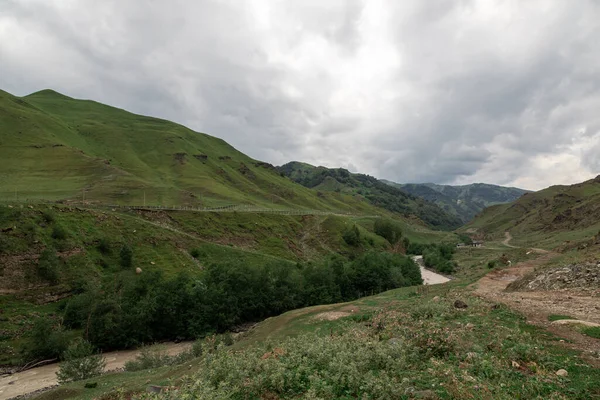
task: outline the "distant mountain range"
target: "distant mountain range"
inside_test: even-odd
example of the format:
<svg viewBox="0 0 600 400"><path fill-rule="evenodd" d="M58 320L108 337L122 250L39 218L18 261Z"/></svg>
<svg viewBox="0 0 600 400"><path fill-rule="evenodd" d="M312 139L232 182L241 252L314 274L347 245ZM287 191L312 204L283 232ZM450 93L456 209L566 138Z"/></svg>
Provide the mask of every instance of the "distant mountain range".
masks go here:
<svg viewBox="0 0 600 400"><path fill-rule="evenodd" d="M318 167L305 163L293 161L279 167L278 170L296 182L308 188L314 189L322 193L333 192L349 194L358 198L363 198L375 206L406 215L413 215L419 218L432 227L440 229L454 229L462 225L463 221L457 216L441 208L433 202L424 200L421 196L415 195L386 183L368 175L350 172L342 168L334 168Z"/></svg>
<svg viewBox="0 0 600 400"><path fill-rule="evenodd" d="M415 184L400 184L385 180L380 180L389 185L400 189L410 194L423 198L428 201L436 204L448 213L457 217L464 223L468 222L487 207L498 204L508 203L520 198L523 194L531 192L523 189L480 183L459 186L441 185L431 183Z"/></svg>

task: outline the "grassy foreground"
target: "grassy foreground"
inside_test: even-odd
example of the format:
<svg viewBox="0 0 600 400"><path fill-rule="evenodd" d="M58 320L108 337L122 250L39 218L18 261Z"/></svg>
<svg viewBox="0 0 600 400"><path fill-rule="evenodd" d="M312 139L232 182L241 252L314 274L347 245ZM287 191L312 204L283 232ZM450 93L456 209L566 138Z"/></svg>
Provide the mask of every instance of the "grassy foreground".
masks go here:
<svg viewBox="0 0 600 400"><path fill-rule="evenodd" d="M107 375L88 381L98 383L95 389L84 389L85 382L68 384L42 395L38 399L96 398L105 399L141 398L268 399L317 398L321 399L354 398L404 399L413 398L450 399L591 399L600 397L600 371L582 363L575 353L558 347L556 339L527 324L523 317L500 305L492 304L472 296L464 284L456 283L430 288L428 292L411 288L398 289L349 303L296 310L265 321L232 346L208 350L199 358L178 367L164 367L142 371ZM153 394L145 392L148 385L162 385L163 393ZM454 306L456 300L464 301L469 307L460 310ZM566 369L567 377L556 376L558 369Z"/></svg>

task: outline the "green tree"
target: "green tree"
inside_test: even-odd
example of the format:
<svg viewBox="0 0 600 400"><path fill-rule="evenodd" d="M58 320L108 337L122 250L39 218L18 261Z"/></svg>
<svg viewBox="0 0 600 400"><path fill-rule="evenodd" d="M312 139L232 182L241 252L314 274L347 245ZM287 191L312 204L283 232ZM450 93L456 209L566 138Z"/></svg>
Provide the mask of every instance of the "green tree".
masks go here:
<svg viewBox="0 0 600 400"><path fill-rule="evenodd" d="M396 223L390 220L380 218L375 222L374 227L374 232L378 235L386 239L389 243L393 245L397 243L402 237L402 230L400 226Z"/></svg>
<svg viewBox="0 0 600 400"><path fill-rule="evenodd" d="M31 360L35 360L58 359L67 347L68 339L63 329L59 326L55 326L52 320L48 318L41 318L36 320L32 329L29 339L26 352L26 357Z"/></svg>

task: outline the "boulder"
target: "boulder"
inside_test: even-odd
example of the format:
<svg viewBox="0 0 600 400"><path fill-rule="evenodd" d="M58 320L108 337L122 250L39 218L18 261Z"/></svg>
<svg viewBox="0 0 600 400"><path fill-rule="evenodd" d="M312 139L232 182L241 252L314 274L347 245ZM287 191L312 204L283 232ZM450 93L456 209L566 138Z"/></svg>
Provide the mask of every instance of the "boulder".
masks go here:
<svg viewBox="0 0 600 400"><path fill-rule="evenodd" d="M468 308L468 305L464 302L460 300L456 300L454 303L454 307L460 309L464 309Z"/></svg>

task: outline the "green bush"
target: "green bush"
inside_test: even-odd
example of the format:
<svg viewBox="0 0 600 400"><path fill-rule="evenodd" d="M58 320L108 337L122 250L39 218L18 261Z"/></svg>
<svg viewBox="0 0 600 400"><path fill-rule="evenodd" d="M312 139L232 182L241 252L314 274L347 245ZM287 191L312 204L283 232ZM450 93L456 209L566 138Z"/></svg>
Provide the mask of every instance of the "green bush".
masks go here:
<svg viewBox="0 0 600 400"><path fill-rule="evenodd" d="M487 263L487 268L492 269L496 267L497 266L497 262L496 260L492 260Z"/></svg>
<svg viewBox="0 0 600 400"><path fill-rule="evenodd" d="M351 246L356 247L360 245L360 233L356 225L354 225L350 228L347 228L343 233L342 235L343 239L347 244Z"/></svg>
<svg viewBox="0 0 600 400"><path fill-rule="evenodd" d="M193 258L198 259L200 256L200 250L196 248L190 251L190 254Z"/></svg>
<svg viewBox="0 0 600 400"><path fill-rule="evenodd" d="M88 342L82 339L78 339L71 344L66 350L63 355L63 360L60 364L57 376L59 383L82 380L102 374L106 364L105 359L99 354L94 354L94 347Z"/></svg>
<svg viewBox="0 0 600 400"><path fill-rule="evenodd" d="M59 277L59 269L60 261L55 251L50 249L45 249L41 254L38 261L37 270L38 276L52 284L58 283Z"/></svg>
<svg viewBox="0 0 600 400"><path fill-rule="evenodd" d="M125 245L121 248L120 253L120 265L124 268L131 268L133 265L133 254L132 249L127 245Z"/></svg>
<svg viewBox="0 0 600 400"><path fill-rule="evenodd" d="M471 237L465 234L458 234L458 237L460 241L466 245L471 245L472 243L473 242Z"/></svg>
<svg viewBox="0 0 600 400"><path fill-rule="evenodd" d="M124 366L126 371L137 371L146 369L155 368L171 364L171 357L160 347L143 347L135 359L136 360L127 361Z"/></svg>
<svg viewBox="0 0 600 400"><path fill-rule="evenodd" d="M98 243L97 247L98 251L102 254L107 255L111 253L111 248L109 240L105 238L101 238Z"/></svg>
<svg viewBox="0 0 600 400"><path fill-rule="evenodd" d="M58 240L65 240L67 237L67 232L65 228L60 225L57 224L53 226L53 227L51 235L52 238Z"/></svg>
<svg viewBox="0 0 600 400"><path fill-rule="evenodd" d="M52 211L48 210L42 212L42 217L46 223L50 224L55 222L55 215Z"/></svg>
<svg viewBox="0 0 600 400"><path fill-rule="evenodd" d="M173 356L168 355L161 346L155 346L153 347L143 347L139 354L137 355L135 360L132 360L125 363L125 370L130 372L162 367L162 366L177 365L187 361L197 356L193 350L185 351Z"/></svg>

